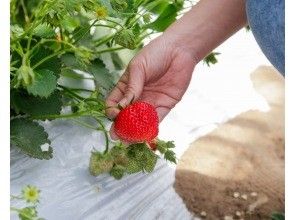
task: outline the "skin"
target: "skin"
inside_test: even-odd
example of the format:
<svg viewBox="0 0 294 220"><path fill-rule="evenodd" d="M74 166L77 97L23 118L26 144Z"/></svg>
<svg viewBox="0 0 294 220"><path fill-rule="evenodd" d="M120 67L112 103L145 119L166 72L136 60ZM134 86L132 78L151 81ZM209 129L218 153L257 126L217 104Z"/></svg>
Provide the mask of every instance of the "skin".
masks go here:
<svg viewBox="0 0 294 220"><path fill-rule="evenodd" d="M245 26L247 22L245 6L245 0L202 0L196 5L180 19L171 25L163 34L152 41L139 52L131 61L116 86L108 96L106 102L107 106L111 107L119 105L126 106L130 103L132 99L145 101L154 105L161 121L181 99L187 89L190 82L195 65L200 61L215 48L241 28ZM107 113L110 118L115 118L119 111L117 108L108 108ZM110 134L113 139L118 139L111 127Z"/></svg>

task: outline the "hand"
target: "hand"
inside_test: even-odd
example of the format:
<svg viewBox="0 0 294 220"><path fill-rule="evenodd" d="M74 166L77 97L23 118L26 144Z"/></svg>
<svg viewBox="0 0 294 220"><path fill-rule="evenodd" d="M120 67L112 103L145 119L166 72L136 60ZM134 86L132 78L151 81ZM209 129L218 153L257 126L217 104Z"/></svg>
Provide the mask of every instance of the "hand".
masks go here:
<svg viewBox="0 0 294 220"><path fill-rule="evenodd" d="M106 101L106 105L109 107L114 107L119 104L124 107L130 103L132 99L145 101L155 106L160 122L181 99L189 84L196 61L192 54L183 48L178 47L163 35L162 35L151 42L141 50L139 54L134 57L130 63L114 89L109 95ZM119 111L117 108L108 108L107 113L110 118L115 118ZM117 139L112 128L111 133L112 138Z"/></svg>

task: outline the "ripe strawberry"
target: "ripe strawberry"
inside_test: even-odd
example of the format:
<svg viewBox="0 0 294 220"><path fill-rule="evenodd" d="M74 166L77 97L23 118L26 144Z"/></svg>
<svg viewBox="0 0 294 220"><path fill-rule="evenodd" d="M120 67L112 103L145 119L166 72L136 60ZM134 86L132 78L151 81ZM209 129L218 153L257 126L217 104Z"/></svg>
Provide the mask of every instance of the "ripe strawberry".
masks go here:
<svg viewBox="0 0 294 220"><path fill-rule="evenodd" d="M129 142L144 142L144 141L148 142L154 139L158 134L158 127L159 121L157 113L155 109L151 104L142 101L138 101L134 103L121 110L115 120L114 126L114 130L118 137L123 140Z"/></svg>

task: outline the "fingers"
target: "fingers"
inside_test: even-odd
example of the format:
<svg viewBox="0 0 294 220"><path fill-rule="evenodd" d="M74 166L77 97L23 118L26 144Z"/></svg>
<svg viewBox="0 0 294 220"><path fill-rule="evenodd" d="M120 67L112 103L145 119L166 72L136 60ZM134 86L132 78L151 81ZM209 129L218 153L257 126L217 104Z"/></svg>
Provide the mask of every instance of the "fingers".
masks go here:
<svg viewBox="0 0 294 220"><path fill-rule="evenodd" d="M145 78L139 63L137 65L134 61L129 64L129 65L125 72L122 76L119 81L115 87L109 95L106 100L106 104L107 108L106 113L110 118L115 118L118 113L119 113L119 109L117 108L118 104L119 104L124 107L128 105L133 99L136 101L142 92Z"/></svg>
<svg viewBox="0 0 294 220"><path fill-rule="evenodd" d="M106 113L109 118L114 119L119 112L119 110L117 106L119 102L123 97L124 95L124 91L126 90L126 86L127 86L123 77L122 77L115 87L111 92L109 95L106 100L106 107L107 105Z"/></svg>
<svg viewBox="0 0 294 220"><path fill-rule="evenodd" d="M129 65L125 73L125 74L127 78L127 85L124 92L125 92L123 97L119 102L120 105L124 107L128 105L133 100L137 100L141 94L143 89L145 79L145 75L143 71L142 72L141 64L136 62L132 61Z"/></svg>

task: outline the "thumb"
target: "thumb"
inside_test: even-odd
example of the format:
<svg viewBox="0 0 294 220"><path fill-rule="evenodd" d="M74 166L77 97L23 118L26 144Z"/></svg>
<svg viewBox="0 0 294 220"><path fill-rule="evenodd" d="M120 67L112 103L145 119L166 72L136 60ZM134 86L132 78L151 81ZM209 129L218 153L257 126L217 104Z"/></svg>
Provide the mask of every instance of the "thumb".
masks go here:
<svg viewBox="0 0 294 220"><path fill-rule="evenodd" d="M120 105L124 107L128 105L133 100L137 100L140 96L143 90L145 79L145 73L143 72L140 64L136 62L132 61L128 66L124 74L127 78L126 87L123 97L119 102Z"/></svg>

